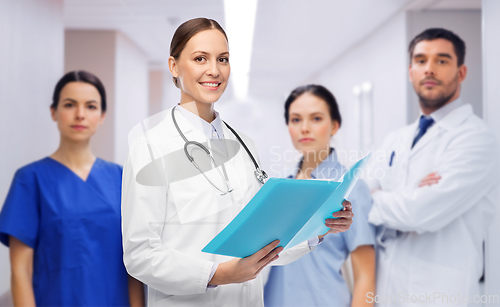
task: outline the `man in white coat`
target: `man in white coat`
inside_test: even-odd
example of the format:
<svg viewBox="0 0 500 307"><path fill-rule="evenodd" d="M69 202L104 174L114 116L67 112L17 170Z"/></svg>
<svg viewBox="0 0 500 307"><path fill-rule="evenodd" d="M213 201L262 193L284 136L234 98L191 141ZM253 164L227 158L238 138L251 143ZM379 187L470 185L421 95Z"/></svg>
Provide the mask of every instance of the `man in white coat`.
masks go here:
<svg viewBox="0 0 500 307"><path fill-rule="evenodd" d="M499 154L495 138L480 118L473 114L472 107L460 99L460 84L466 77L467 69L464 64L465 44L456 34L444 29L428 29L414 38L409 47L410 58L409 77L418 96L422 115L417 121L388 135L373 160L373 164L367 181L372 191L373 207L369 215L369 221L377 226L377 294L367 293L367 301L386 306L410 305L415 306L470 306L480 304L479 283L484 271L483 245L488 227L492 221L497 203L499 175Z"/></svg>

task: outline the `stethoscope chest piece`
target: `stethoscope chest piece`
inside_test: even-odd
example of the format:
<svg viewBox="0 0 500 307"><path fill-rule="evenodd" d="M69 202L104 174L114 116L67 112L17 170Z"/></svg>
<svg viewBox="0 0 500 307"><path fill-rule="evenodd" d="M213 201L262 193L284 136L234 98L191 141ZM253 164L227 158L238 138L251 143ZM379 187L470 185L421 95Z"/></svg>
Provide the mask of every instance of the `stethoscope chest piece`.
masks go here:
<svg viewBox="0 0 500 307"><path fill-rule="evenodd" d="M255 175L258 181L259 181L263 184L265 184L266 180L268 177L267 173L259 168L257 168L254 172Z"/></svg>

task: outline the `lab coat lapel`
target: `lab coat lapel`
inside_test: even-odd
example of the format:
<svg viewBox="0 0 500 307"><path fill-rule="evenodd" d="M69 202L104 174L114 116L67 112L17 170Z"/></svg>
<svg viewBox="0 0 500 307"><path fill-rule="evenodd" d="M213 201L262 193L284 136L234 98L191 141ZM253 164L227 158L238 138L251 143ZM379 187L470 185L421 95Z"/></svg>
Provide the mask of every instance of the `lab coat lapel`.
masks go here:
<svg viewBox="0 0 500 307"><path fill-rule="evenodd" d="M406 165L408 160L412 153L412 147L411 149L412 144L418 124L418 122L415 122L411 125L406 127L402 134L400 145L398 146L398 150L396 150L395 155L396 159L402 163L401 165Z"/></svg>
<svg viewBox="0 0 500 307"><path fill-rule="evenodd" d="M472 107L468 104L455 109L441 120L431 127L427 132L417 143L411 151L411 156L412 156L424 147L435 138L441 134L446 132L452 130L462 123L466 118L473 114L472 111Z"/></svg>
<svg viewBox="0 0 500 307"><path fill-rule="evenodd" d="M187 139L191 141L193 137L194 129L193 125L191 125L187 119L182 116L182 113L178 111L175 111L175 118L178 125L181 131ZM169 133L175 138L176 142L178 137L182 143L185 143L180 134L176 128L173 122L171 115L171 108L168 113L168 117L164 119L166 122L168 129ZM200 140L195 140L198 141Z"/></svg>
<svg viewBox="0 0 500 307"><path fill-rule="evenodd" d="M439 126L447 130L451 130L454 129L465 121L469 116L473 115L472 107L470 104L466 104L456 109L450 113L439 122Z"/></svg>
<svg viewBox="0 0 500 307"><path fill-rule="evenodd" d="M410 152L410 156L412 156L421 149L433 139L437 136L438 136L439 132L440 129L438 124L434 124L433 126L428 129L428 130L415 145L411 150ZM414 138L415 137L411 138L410 138L413 143Z"/></svg>
<svg viewBox="0 0 500 307"><path fill-rule="evenodd" d="M391 179L397 178L399 180L390 180L389 186L391 191L396 190L398 186L406 184L408 168L408 161L411 155L411 147L418 124L418 120L412 124L403 128L397 138L399 140L392 149L394 153L394 159L388 169L392 172L390 176L395 176ZM384 225L379 225L377 228L377 234L376 239L380 253L386 253L385 249L387 246L387 240L393 240L397 235L397 231Z"/></svg>
<svg viewBox="0 0 500 307"><path fill-rule="evenodd" d="M222 122L222 128L224 136L224 140L228 140L232 142L239 142L233 132L229 130L224 122ZM217 148L213 148L221 153L223 152L219 149ZM226 146L226 149L229 150L228 146ZM244 148L241 148L238 150L242 150ZM230 152L228 152L229 157L230 156ZM216 147L215 145L214 147Z"/></svg>
<svg viewBox="0 0 500 307"><path fill-rule="evenodd" d="M246 161L244 156L246 153L243 147L239 142L235 135L227 127L223 122L222 125L222 129L224 134L224 138L230 142L236 142L240 145L237 148L237 152L232 152L235 146L226 146L228 157L232 157L226 162L228 174L230 178L234 178L232 183L235 190L234 196L235 196L237 201L243 198L243 194L242 187L246 187L248 185L247 174L247 166L248 162ZM237 180L237 183L233 181ZM238 190L235 189L238 187ZM214 148L217 146L213 146Z"/></svg>

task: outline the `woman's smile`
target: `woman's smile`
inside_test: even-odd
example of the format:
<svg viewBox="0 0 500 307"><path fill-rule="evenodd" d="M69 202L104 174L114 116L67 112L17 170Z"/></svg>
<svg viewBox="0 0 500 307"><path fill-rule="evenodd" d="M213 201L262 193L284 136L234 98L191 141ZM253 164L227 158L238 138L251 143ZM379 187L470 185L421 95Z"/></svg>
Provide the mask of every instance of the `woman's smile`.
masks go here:
<svg viewBox="0 0 500 307"><path fill-rule="evenodd" d="M200 85L206 89L213 91L219 90L221 83L219 82L199 82Z"/></svg>

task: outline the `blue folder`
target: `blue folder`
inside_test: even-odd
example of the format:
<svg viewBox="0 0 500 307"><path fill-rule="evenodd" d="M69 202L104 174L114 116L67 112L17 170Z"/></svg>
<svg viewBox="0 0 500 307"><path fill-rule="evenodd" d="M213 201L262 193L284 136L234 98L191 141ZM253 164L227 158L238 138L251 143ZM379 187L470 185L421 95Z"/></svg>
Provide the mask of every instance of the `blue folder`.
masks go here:
<svg viewBox="0 0 500 307"><path fill-rule="evenodd" d="M253 254L276 239L280 239L280 245L287 249L318 235L325 234L329 229L324 223L326 218L331 218L333 212L343 210L342 201L347 198L358 179L361 172L369 159L369 155L356 163L345 173L341 182L321 180L305 180L270 178L239 214L211 241L202 250L203 252L236 257L246 257Z"/></svg>

